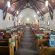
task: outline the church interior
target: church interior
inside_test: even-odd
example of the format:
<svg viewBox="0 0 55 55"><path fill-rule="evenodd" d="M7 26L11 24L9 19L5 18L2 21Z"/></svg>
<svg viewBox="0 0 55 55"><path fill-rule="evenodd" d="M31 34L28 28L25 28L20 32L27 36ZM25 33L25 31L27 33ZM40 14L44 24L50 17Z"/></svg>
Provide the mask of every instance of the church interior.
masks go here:
<svg viewBox="0 0 55 55"><path fill-rule="evenodd" d="M55 0L0 0L0 55L55 55Z"/></svg>

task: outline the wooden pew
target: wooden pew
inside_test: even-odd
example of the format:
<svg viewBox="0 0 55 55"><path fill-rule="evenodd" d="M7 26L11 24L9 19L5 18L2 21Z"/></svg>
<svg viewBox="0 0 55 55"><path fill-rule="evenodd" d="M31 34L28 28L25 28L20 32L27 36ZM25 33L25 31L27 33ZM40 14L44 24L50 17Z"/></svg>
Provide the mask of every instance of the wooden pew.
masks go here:
<svg viewBox="0 0 55 55"><path fill-rule="evenodd" d="M40 51L39 55L55 55L55 47L44 47L40 49Z"/></svg>
<svg viewBox="0 0 55 55"><path fill-rule="evenodd" d="M43 45L44 42L49 41L46 39L38 39L37 43L39 47L40 46Z"/></svg>
<svg viewBox="0 0 55 55"><path fill-rule="evenodd" d="M0 42L0 46L8 46L9 44L9 39L1 39Z"/></svg>
<svg viewBox="0 0 55 55"><path fill-rule="evenodd" d="M0 55L9 55L9 46L0 46Z"/></svg>
<svg viewBox="0 0 55 55"><path fill-rule="evenodd" d="M0 39L0 55L14 55L14 48L9 42L9 40L11 37L9 33L5 33L5 36L4 34L3 39Z"/></svg>
<svg viewBox="0 0 55 55"><path fill-rule="evenodd" d="M3 54L8 55L9 55L9 44L8 40L4 39L0 40L0 55L5 55Z"/></svg>

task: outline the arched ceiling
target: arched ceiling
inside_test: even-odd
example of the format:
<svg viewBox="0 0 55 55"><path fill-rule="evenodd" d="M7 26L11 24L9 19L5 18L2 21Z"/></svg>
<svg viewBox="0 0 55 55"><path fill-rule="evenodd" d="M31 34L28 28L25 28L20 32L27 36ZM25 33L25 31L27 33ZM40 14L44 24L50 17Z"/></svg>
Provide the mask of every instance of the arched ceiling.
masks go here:
<svg viewBox="0 0 55 55"><path fill-rule="evenodd" d="M40 20L39 19L38 15L37 14L33 9L27 8L25 9L23 9L18 16L18 23L19 21L22 22L27 23L25 22L33 23L31 22L38 23L36 21ZM27 21L27 17L29 20L30 21Z"/></svg>
<svg viewBox="0 0 55 55"><path fill-rule="evenodd" d="M51 11L52 13L54 8L55 10L55 0L48 0L49 1L49 5L47 9L47 7L45 7L45 2L46 0L9 0L11 3L11 7L9 8L7 8L6 6L6 4L8 0L4 0L0 0L0 9L3 9L5 12L6 8L8 9L7 10L7 12L14 14L15 14L16 10L22 11L20 10L24 9L24 6L28 7L30 7L25 5L28 3L32 6L32 10L33 9L36 11L40 10L39 11L41 15L42 15L48 12L49 12L51 16Z"/></svg>

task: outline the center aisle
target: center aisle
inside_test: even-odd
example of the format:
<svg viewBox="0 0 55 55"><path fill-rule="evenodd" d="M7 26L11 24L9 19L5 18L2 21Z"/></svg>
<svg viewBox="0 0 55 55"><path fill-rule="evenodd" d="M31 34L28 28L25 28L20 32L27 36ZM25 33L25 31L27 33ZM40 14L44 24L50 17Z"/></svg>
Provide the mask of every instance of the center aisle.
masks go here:
<svg viewBox="0 0 55 55"><path fill-rule="evenodd" d="M38 55L37 52L39 51L35 51L35 46L34 39L32 35L32 33L30 29L30 27L26 26L24 34L24 38L23 36L22 41L20 45L20 49L19 47L15 53L15 55Z"/></svg>

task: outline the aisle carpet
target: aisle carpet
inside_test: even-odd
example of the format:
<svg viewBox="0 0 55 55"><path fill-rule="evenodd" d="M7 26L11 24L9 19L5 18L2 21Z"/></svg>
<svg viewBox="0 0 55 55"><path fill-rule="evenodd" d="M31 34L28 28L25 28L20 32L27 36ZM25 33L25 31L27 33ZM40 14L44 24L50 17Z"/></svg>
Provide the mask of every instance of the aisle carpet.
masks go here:
<svg viewBox="0 0 55 55"><path fill-rule="evenodd" d="M38 47L36 51L34 40L34 38L30 29L31 28L27 26L25 29L24 36L22 39L22 41L20 45L20 49L19 47L15 53L15 55L38 55Z"/></svg>

